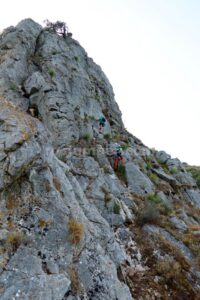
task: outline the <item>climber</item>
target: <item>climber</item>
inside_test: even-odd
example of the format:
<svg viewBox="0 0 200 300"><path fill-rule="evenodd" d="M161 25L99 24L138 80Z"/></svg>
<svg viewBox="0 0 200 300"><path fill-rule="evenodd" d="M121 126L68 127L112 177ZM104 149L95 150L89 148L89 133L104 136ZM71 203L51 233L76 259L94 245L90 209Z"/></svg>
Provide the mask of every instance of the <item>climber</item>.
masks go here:
<svg viewBox="0 0 200 300"><path fill-rule="evenodd" d="M117 143L115 143L114 156L114 170L116 171L118 167L120 161L121 165L123 165L124 160L122 154L122 150L121 146Z"/></svg>
<svg viewBox="0 0 200 300"><path fill-rule="evenodd" d="M98 121L99 121L99 134L103 134L103 130L105 126L106 119L102 116L101 116Z"/></svg>

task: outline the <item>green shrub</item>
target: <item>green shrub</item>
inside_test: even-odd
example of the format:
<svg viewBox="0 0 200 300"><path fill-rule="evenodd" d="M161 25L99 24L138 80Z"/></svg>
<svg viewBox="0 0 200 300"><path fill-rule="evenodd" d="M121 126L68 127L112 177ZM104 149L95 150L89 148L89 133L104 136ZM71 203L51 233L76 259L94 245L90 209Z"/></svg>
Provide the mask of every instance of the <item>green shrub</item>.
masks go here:
<svg viewBox="0 0 200 300"><path fill-rule="evenodd" d="M48 72L48 73L52 79L55 75L55 71L53 69L49 69Z"/></svg>
<svg viewBox="0 0 200 300"><path fill-rule="evenodd" d="M92 138L91 137L89 133L87 133L83 135L82 138L87 141L88 141Z"/></svg>
<svg viewBox="0 0 200 300"><path fill-rule="evenodd" d="M113 211L115 214L120 214L121 207L120 206L117 202L114 202Z"/></svg>
<svg viewBox="0 0 200 300"><path fill-rule="evenodd" d="M74 56L75 61L79 62L77 61L79 61L79 57L78 56Z"/></svg>
<svg viewBox="0 0 200 300"><path fill-rule="evenodd" d="M168 175L169 171L169 168L165 163L161 162L161 160L157 158L158 159L156 159L158 164L162 167L166 174L167 173Z"/></svg>
<svg viewBox="0 0 200 300"><path fill-rule="evenodd" d="M10 89L13 91L17 92L19 90L18 86L14 83L13 82L10 86Z"/></svg>
<svg viewBox="0 0 200 300"><path fill-rule="evenodd" d="M149 176L150 180L154 182L156 182L158 180L158 176L154 173L150 173Z"/></svg>
<svg viewBox="0 0 200 300"><path fill-rule="evenodd" d="M177 167L173 166L170 170L170 173L173 174L177 174L178 170Z"/></svg>
<svg viewBox="0 0 200 300"><path fill-rule="evenodd" d="M116 141L120 141L121 137L120 133L115 133L113 136L113 140Z"/></svg>
<svg viewBox="0 0 200 300"><path fill-rule="evenodd" d="M188 170L186 171L189 171L192 175L192 176L196 182L198 187L200 188L200 167L194 166L189 166L185 168Z"/></svg>
<svg viewBox="0 0 200 300"><path fill-rule="evenodd" d="M151 169L152 168L152 164L151 161L147 161L146 164L147 169Z"/></svg>
<svg viewBox="0 0 200 300"><path fill-rule="evenodd" d="M124 150L127 150L130 146L130 144L129 143L125 143L121 146L122 150L126 151Z"/></svg>
<svg viewBox="0 0 200 300"><path fill-rule="evenodd" d="M117 171L117 173L122 175L125 176L126 176L126 169L124 165L118 164Z"/></svg>
<svg viewBox="0 0 200 300"><path fill-rule="evenodd" d="M159 197L159 196L154 193L151 193L147 195L148 200L149 200L154 203L157 204L161 202L161 201Z"/></svg>
<svg viewBox="0 0 200 300"><path fill-rule="evenodd" d="M147 156L145 157L146 167L147 169L151 169L153 167L152 164L152 157Z"/></svg>
<svg viewBox="0 0 200 300"><path fill-rule="evenodd" d="M125 183L127 183L126 169L124 165L118 164L117 170L115 170L116 173L119 179L123 181Z"/></svg>
<svg viewBox="0 0 200 300"><path fill-rule="evenodd" d="M105 134L104 133L104 138L107 140L111 140L112 139L112 135L109 133Z"/></svg>

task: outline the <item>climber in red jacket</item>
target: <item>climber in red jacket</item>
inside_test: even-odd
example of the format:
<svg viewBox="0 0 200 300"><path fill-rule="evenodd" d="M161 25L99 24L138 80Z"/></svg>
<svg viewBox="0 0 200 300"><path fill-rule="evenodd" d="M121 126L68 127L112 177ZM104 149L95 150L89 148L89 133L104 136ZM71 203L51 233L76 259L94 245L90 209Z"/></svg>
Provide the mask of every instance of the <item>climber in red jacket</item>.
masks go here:
<svg viewBox="0 0 200 300"><path fill-rule="evenodd" d="M119 162L122 166L124 162L124 159L122 155L122 149L120 145L116 143L115 145L114 156L114 169L116 172L117 168L118 170Z"/></svg>

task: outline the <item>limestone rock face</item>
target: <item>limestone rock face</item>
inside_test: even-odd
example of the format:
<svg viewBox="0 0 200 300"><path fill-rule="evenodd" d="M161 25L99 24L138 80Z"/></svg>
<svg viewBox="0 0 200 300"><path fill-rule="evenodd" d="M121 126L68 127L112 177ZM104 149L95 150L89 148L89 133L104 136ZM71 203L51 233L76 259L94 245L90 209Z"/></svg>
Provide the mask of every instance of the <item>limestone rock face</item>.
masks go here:
<svg viewBox="0 0 200 300"><path fill-rule="evenodd" d="M200 222L199 210L200 204L200 193L195 182L178 159L174 160L163 151L158 152L150 150L138 139L125 130L121 117L121 113L115 100L112 86L99 66L95 64L82 47L70 35L63 37L42 27L30 19L22 20L16 27L9 27L0 35L0 241L0 299L71 300L79 299L100 300L162 299L165 294L172 300L175 292L178 298L196 297L199 293L199 266L192 263L199 259L197 250ZM115 143L119 143L123 150L124 163L114 170ZM176 263L175 278L162 272L162 265L165 261L166 266ZM106 120L104 132L99 134L99 119L103 115ZM149 238L148 247L151 247L151 261L145 256L145 243ZM154 273L149 261L154 262ZM169 282L179 282L175 286ZM157 281L154 287L150 284Z"/></svg>
<svg viewBox="0 0 200 300"><path fill-rule="evenodd" d="M154 188L152 183L148 177L142 172L140 170L137 166L130 162L129 161L126 165L127 178L129 186L132 192L133 192L137 194L145 195L145 194L153 192L153 190Z"/></svg>

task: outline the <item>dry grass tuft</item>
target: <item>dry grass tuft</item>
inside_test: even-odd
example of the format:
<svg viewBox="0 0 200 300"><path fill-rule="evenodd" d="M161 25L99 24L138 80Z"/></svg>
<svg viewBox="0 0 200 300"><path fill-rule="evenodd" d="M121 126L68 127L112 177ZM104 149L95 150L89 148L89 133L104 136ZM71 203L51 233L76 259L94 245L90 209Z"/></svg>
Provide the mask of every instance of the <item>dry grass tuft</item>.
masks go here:
<svg viewBox="0 0 200 300"><path fill-rule="evenodd" d="M182 268L181 264L173 259L164 259L163 261L159 261L156 265L155 268L155 272L161 276L162 276L163 283L167 284L174 292L174 295L181 295L182 299L196 299L197 294L194 288L193 287L193 283L188 280L187 274L183 268ZM177 299L181 299L179 298L174 298ZM192 298L187 298L190 297Z"/></svg>
<svg viewBox="0 0 200 300"><path fill-rule="evenodd" d="M19 231L16 230L11 232L8 235L7 239L7 243L9 250L13 251L13 252L17 250L20 245L25 242L25 237L23 233Z"/></svg>
<svg viewBox="0 0 200 300"><path fill-rule="evenodd" d="M200 225L198 224L190 224L188 227L189 231L200 231Z"/></svg>
<svg viewBox="0 0 200 300"><path fill-rule="evenodd" d="M6 208L11 211L15 210L19 205L19 201L20 203L19 199L12 195L12 196L9 197L6 201Z"/></svg>
<svg viewBox="0 0 200 300"><path fill-rule="evenodd" d="M164 252L172 255L185 271L189 271L190 267L191 267L191 263L183 256L179 249L170 242L165 239L164 239L162 235L158 235L158 238L159 244L161 248Z"/></svg>
<svg viewBox="0 0 200 300"><path fill-rule="evenodd" d="M77 270L74 265L70 265L69 270L69 275L71 282L71 290L73 295L79 295L83 292L83 288L81 284L79 276Z"/></svg>
<svg viewBox="0 0 200 300"><path fill-rule="evenodd" d="M79 244L83 237L84 233L84 224L79 223L74 219L70 219L68 224L69 230L70 239L71 243L76 245Z"/></svg>
<svg viewBox="0 0 200 300"><path fill-rule="evenodd" d="M176 277L179 276L180 276L181 270L181 266L178 262L168 258L161 261L158 261L155 267L156 270L158 274L162 276L164 275L165 280L167 281L171 280Z"/></svg>
<svg viewBox="0 0 200 300"><path fill-rule="evenodd" d="M53 177L53 183L55 187L57 190L58 191L60 192L61 191L61 187L62 187L61 183L58 177Z"/></svg>
<svg viewBox="0 0 200 300"><path fill-rule="evenodd" d="M38 224L39 227L43 229L44 228L48 226L49 226L50 222L50 221L43 219L39 219Z"/></svg>
<svg viewBox="0 0 200 300"><path fill-rule="evenodd" d="M45 182L45 188L46 192L50 192L51 190L51 184L49 182Z"/></svg>

